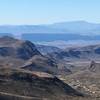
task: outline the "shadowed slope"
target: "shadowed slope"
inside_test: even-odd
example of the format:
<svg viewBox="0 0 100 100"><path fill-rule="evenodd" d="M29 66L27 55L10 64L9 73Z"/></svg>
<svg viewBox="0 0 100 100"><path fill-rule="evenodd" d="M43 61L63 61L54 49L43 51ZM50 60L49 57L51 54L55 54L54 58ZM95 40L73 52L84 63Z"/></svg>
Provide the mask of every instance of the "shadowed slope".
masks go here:
<svg viewBox="0 0 100 100"><path fill-rule="evenodd" d="M43 98L46 98L47 100L51 99L52 100L65 100L65 98L72 96L83 96L83 95L72 88L68 85L64 83L56 77L53 76L46 73L40 72L42 73L38 72L32 72L19 69L12 69L4 68L0 68L0 93L3 94L8 95L6 94L10 95L11 94L18 97L19 94L19 98L21 96L27 97L25 98L30 97L37 98L37 99L32 99L34 100L38 100L39 97L40 98L44 100ZM4 100L8 100L10 99L6 99ZM20 98L19 100L21 100Z"/></svg>

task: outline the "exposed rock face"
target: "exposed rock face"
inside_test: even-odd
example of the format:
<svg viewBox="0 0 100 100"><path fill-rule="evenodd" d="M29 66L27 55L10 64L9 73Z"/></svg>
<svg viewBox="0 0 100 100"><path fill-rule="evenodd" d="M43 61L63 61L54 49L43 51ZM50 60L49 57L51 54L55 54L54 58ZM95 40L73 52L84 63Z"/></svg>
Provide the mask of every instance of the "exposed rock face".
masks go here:
<svg viewBox="0 0 100 100"><path fill-rule="evenodd" d="M23 65L22 68L27 69L33 71L31 70L36 71L41 71L50 73L55 74L59 73L58 72L58 68L56 63L52 60L48 58L41 55L38 55L34 56Z"/></svg>
<svg viewBox="0 0 100 100"><path fill-rule="evenodd" d="M96 63L95 61L92 61L89 68L90 71L93 72L99 73L100 71L100 63Z"/></svg>
<svg viewBox="0 0 100 100"><path fill-rule="evenodd" d="M19 96L19 98L24 97L29 98L30 96L30 99L29 100L43 100L47 99L45 100L65 100L70 96L74 97L75 96L82 96L84 95L80 93L75 90L67 84L64 83L56 77L55 77L51 75L49 75L45 73L43 74L43 72L39 74L39 72L32 72L23 70L15 69L0 68L0 98L2 93L2 95L6 95L4 100L8 100L6 96L8 95L9 98L9 95L13 97L14 96L18 98ZM24 100L24 99L15 99L14 100L19 100ZM40 74L41 74L44 75L40 77ZM13 100L13 99L11 99L9 100ZM29 99L25 99L25 100L27 100Z"/></svg>
<svg viewBox="0 0 100 100"><path fill-rule="evenodd" d="M29 41L26 41L15 39L11 37L5 36L6 37L1 37L0 40L0 67L4 66L13 67L21 67L28 70L37 71L41 71L50 73L55 74L60 74L62 73L63 74L65 69L66 73L67 73L71 72L69 70L64 68L62 69L58 69L58 67L57 62L56 62L51 58L43 56L37 49L37 48L34 44Z"/></svg>
<svg viewBox="0 0 100 100"><path fill-rule="evenodd" d="M34 44L28 41L23 41L19 40L9 37L5 36L7 37L4 37L0 38L0 56L10 57L8 56L15 58L24 59L25 60L29 59L33 56L36 55L40 55L40 53L36 48Z"/></svg>
<svg viewBox="0 0 100 100"><path fill-rule="evenodd" d="M35 55L41 55L39 51L37 49L34 44L28 41L26 41L22 43L21 46L20 45L17 49L17 57L24 59L29 59Z"/></svg>

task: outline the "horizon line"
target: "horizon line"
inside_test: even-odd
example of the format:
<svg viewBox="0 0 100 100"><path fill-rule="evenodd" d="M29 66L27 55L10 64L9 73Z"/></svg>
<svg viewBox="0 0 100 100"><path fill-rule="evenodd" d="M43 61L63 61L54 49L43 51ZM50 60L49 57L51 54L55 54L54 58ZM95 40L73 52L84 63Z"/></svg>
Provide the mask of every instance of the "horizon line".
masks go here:
<svg viewBox="0 0 100 100"><path fill-rule="evenodd" d="M28 26L32 25L36 26L41 25L49 25L62 23L77 22L83 22L93 24L100 24L100 22L95 22L83 20L70 20L68 21L58 21L60 22L56 21L58 22L46 23L34 24L35 23L31 24L0 24L0 26Z"/></svg>

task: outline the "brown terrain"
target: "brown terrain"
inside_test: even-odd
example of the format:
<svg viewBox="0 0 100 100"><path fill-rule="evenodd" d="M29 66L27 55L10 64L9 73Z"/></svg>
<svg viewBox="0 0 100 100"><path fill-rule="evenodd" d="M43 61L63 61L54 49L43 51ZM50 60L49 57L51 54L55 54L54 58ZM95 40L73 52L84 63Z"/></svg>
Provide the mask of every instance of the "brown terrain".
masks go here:
<svg viewBox="0 0 100 100"><path fill-rule="evenodd" d="M99 79L100 81L100 75L99 70L100 72L99 53L99 45L79 48L69 48L65 50L62 50L50 53L46 55L43 55L42 52L39 52L34 44L29 41L25 41L16 39L6 36L0 38L0 100L100 100L100 84Z"/></svg>

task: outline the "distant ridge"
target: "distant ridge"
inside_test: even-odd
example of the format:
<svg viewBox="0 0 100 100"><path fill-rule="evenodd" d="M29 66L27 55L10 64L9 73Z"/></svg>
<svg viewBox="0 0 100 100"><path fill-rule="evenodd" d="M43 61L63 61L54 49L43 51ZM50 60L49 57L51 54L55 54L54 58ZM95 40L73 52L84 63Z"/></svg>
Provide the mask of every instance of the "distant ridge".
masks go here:
<svg viewBox="0 0 100 100"><path fill-rule="evenodd" d="M87 21L71 21L69 22L63 22L51 24L45 25L46 24L42 25L0 25L0 33L11 33L16 34L20 33L18 34L27 33L69 33L80 34L84 34L88 35L92 34L96 35L94 34L99 34L100 32L100 24L85 22Z"/></svg>

